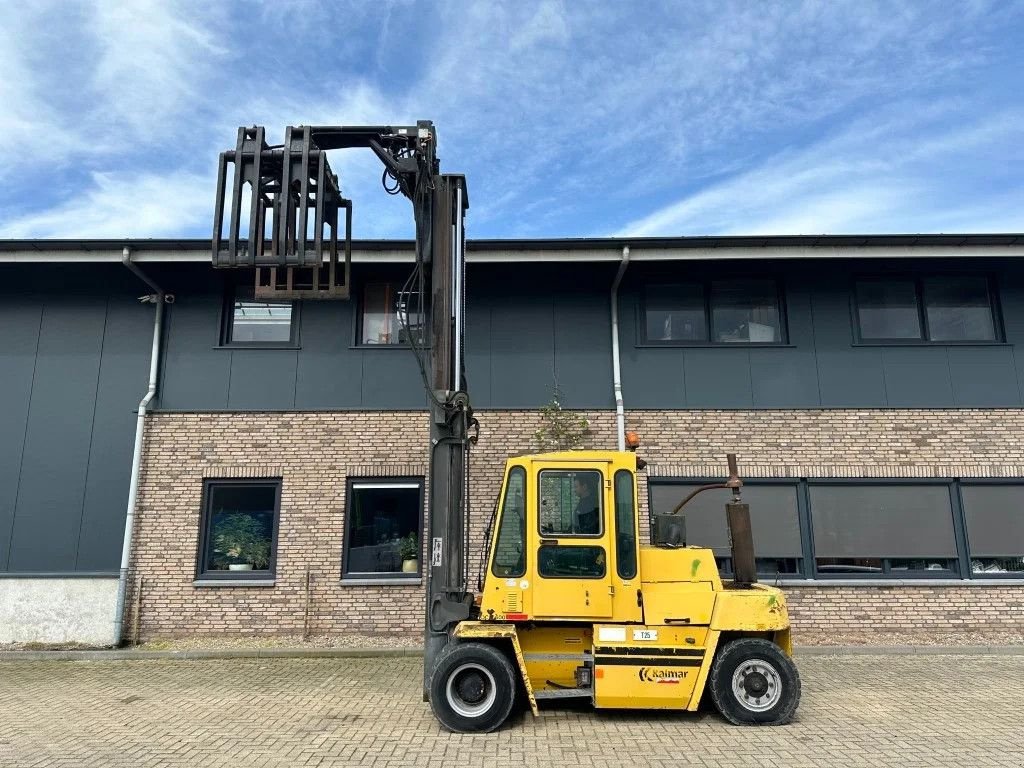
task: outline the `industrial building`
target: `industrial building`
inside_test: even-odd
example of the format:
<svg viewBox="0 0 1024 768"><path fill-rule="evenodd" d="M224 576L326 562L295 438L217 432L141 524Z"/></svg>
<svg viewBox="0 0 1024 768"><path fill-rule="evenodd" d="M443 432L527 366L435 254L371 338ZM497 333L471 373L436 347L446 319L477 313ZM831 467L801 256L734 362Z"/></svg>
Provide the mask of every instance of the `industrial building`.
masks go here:
<svg viewBox="0 0 1024 768"><path fill-rule="evenodd" d="M725 453L737 452L752 515L760 578L786 586L797 643L801 633L1023 631L1024 621L1024 235L1008 234L469 241L466 365L470 396L483 430L471 464L471 570L475 575L506 456L534 450L558 405L588 446L611 448L617 443L616 380L627 426L642 436L641 515L670 510L695 486L725 476ZM0 642L113 644L117 636L420 634L422 625L427 413L420 370L410 347L424 315L418 297L399 296L414 257L409 241L357 241L350 301L256 300L248 272L213 270L209 242L196 240L25 241L0 244ZM730 569L721 496L705 492L686 511L687 542L714 547L723 573ZM122 563L129 508L133 513L128 560Z"/></svg>

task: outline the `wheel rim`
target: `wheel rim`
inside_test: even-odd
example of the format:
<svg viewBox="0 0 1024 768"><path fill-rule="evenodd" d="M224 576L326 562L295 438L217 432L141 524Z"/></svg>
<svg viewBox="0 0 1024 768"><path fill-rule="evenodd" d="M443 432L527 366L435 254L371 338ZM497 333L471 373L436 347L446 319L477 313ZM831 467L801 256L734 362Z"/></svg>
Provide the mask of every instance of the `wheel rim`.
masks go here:
<svg viewBox="0 0 1024 768"><path fill-rule="evenodd" d="M494 704L497 694L497 688L493 674L479 663L464 663L453 670L448 677L446 688L446 698L449 705L460 716L468 718L478 717L488 712Z"/></svg>
<svg viewBox="0 0 1024 768"><path fill-rule="evenodd" d="M732 691L735 698L745 709L756 712L762 712L770 709L778 703L782 695L782 682L780 674L772 664L762 659L752 659L743 662L738 666L732 678Z"/></svg>

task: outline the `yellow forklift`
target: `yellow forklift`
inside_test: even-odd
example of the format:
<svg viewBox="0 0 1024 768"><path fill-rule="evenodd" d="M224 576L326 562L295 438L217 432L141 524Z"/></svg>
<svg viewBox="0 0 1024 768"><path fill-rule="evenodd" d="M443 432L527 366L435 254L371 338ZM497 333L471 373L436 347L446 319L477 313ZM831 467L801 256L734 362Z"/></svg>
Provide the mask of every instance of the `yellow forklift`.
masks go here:
<svg viewBox="0 0 1024 768"><path fill-rule="evenodd" d="M639 544L637 471L644 463L634 452L571 451L509 458L474 617L454 625L452 639L435 663L430 682L430 702L440 721L453 731L487 731L498 727L509 716L518 695L537 714L538 700L581 698L599 708L696 710L706 688L719 712L732 724L780 725L791 720L800 699L800 678L791 658L790 630L784 595L777 589L756 583L748 507L740 501L740 482L732 454L728 481L696 491L729 488L734 496L726 506L737 578L722 582L711 549L683 545L683 518L677 514L692 494L671 513L654 517L654 545Z"/></svg>
<svg viewBox="0 0 1024 768"><path fill-rule="evenodd" d="M800 680L792 659L787 606L780 590L757 584L749 512L740 497L741 482L731 454L729 480L693 492L725 488L733 493L726 510L732 544L733 580L722 581L711 549L686 546L682 501L672 513L652 518L650 545L640 545L637 473L644 466L634 437L629 451L574 451L509 458L485 558L486 575L469 588L469 455L480 434L467 391L463 351L465 328L465 214L470 202L464 176L439 173L436 130L430 120L407 126L291 126L283 144L268 145L263 127L239 127L236 147L220 155L212 244L213 266L250 270L256 300L343 300L351 296L351 206L330 166L327 152L368 147L382 160L384 190L411 200L416 228L415 263L394 310L422 375L430 415L428 520L423 695L444 727L459 732L489 732L503 725L518 700L537 714L537 701L581 698L600 708L697 709L706 688L722 716L734 724L782 724L791 720L800 698ZM422 327L413 322L425 304L430 318Z"/></svg>

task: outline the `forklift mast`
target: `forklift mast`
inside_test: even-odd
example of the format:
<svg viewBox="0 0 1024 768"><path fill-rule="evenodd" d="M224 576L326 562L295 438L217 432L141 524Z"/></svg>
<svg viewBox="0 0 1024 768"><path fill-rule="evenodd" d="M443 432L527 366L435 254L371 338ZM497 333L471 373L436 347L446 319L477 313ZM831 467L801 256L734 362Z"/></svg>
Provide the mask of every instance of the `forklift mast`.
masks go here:
<svg viewBox="0 0 1024 768"><path fill-rule="evenodd" d="M342 197L338 177L330 170L327 151L369 147L385 165L382 179L386 192L406 196L412 202L415 225L415 267L398 298L398 313L423 378L430 414L426 614L425 626L424 700L427 696L427 678L455 623L469 618L473 599L468 586L469 450L479 432L466 389L464 358L465 278L465 213L468 207L467 184L463 175L441 174L436 154L437 134L431 121L420 121L414 126L288 126L284 145L267 145L263 127L238 128L236 148L220 155L212 245L213 266L255 270L254 291L256 298L322 300L350 298L352 202ZM410 321L418 304L429 316L429 334L420 334ZM339 255L339 224L344 230Z"/></svg>

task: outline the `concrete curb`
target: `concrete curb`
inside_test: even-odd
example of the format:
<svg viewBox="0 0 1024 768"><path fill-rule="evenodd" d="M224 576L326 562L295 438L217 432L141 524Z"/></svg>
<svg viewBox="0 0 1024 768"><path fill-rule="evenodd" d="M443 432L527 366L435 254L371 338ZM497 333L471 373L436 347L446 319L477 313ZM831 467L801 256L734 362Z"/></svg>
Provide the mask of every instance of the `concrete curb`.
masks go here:
<svg viewBox="0 0 1024 768"><path fill-rule="evenodd" d="M252 658L383 658L423 657L422 648L355 649L345 648L263 648L259 649L221 649L166 651L155 651L127 649L93 650L64 650L44 651L24 650L0 651L0 662L35 661L112 661L135 660L206 660Z"/></svg>
<svg viewBox="0 0 1024 768"><path fill-rule="evenodd" d="M91 650L20 651L16 650L0 651L0 662L164 660L204 660L256 658L420 658L424 654L421 647L392 648L294 648L280 647L256 649L221 649L166 651L152 651L129 649ZM933 656L992 655L1008 656L1024 655L1024 645L906 646L798 646L793 650L797 656L817 657L862 655L882 656L928 655Z"/></svg>
<svg viewBox="0 0 1024 768"><path fill-rule="evenodd" d="M960 656L965 655L1024 655L1024 645L985 645L939 646L905 645L877 646L798 646L793 649L796 656L818 656L880 655L884 656L925 655Z"/></svg>

